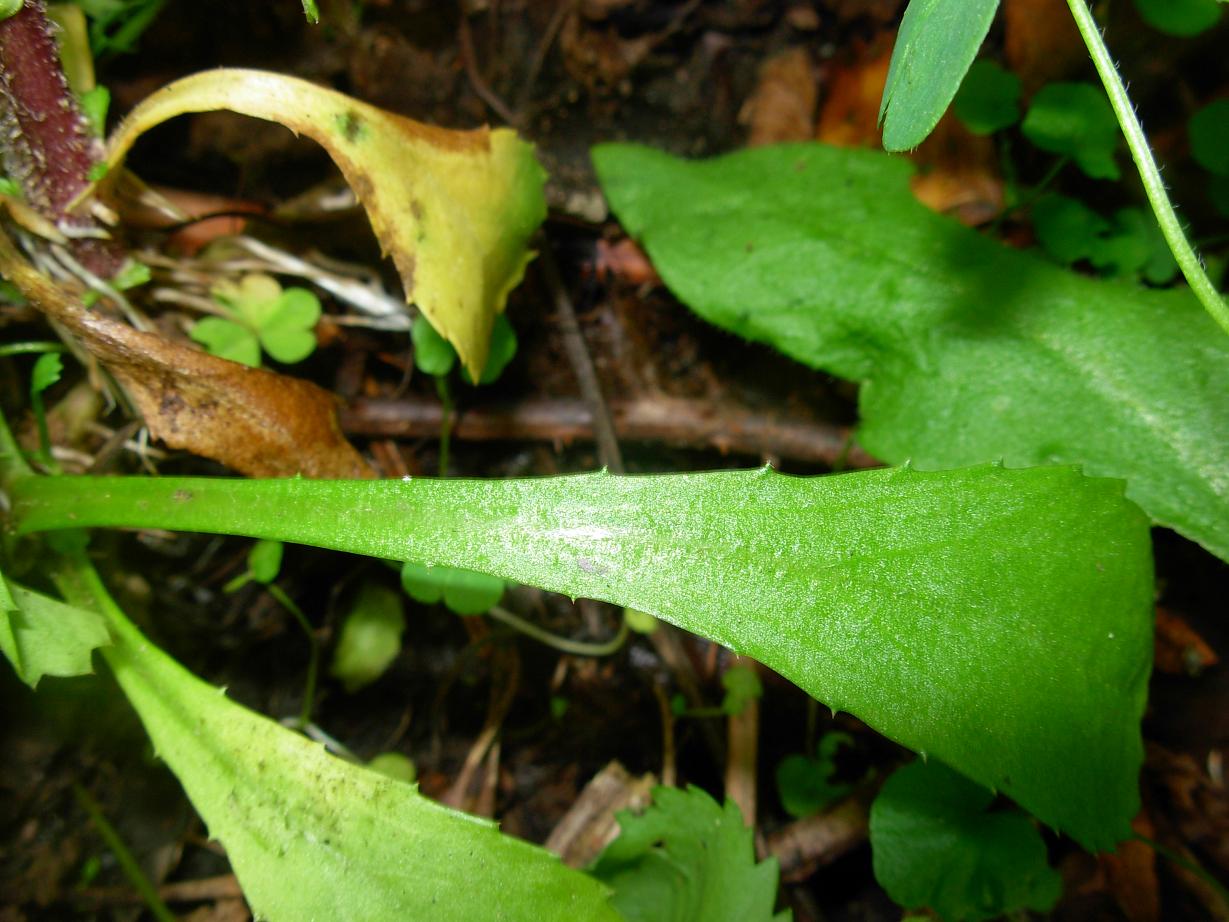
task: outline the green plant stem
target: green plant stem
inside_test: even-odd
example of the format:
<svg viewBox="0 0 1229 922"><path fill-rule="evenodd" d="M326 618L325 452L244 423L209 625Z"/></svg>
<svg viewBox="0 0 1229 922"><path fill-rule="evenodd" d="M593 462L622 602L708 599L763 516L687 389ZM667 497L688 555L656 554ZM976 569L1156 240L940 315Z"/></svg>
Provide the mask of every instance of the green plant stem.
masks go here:
<svg viewBox="0 0 1229 922"><path fill-rule="evenodd" d="M0 345L0 357L5 357L28 354L41 354L51 352L65 352L65 347L61 343L49 341L22 341Z"/></svg>
<svg viewBox="0 0 1229 922"><path fill-rule="evenodd" d="M269 594L294 617L303 631L309 643L309 660L303 700L300 711L299 724L296 729L301 729L309 724L318 680L319 645L310 621L295 602L276 583L269 583L264 586Z"/></svg>
<svg viewBox="0 0 1229 922"><path fill-rule="evenodd" d="M114 855L121 870L145 903L152 915L160 922L176 922L176 918L159 895L156 889L143 872L135 858L124 843L117 831L106 818L97 803L80 784L73 784L73 793L109 849Z"/></svg>
<svg viewBox="0 0 1229 922"><path fill-rule="evenodd" d="M454 419L454 406L448 380L446 375L435 375L436 390L443 408L440 426L438 466L438 476L447 478L450 458L450 442Z"/></svg>
<svg viewBox="0 0 1229 922"><path fill-rule="evenodd" d="M1188 241L1169 198L1159 170L1121 78L1111 58L1100 31L1085 0L1068 0L1068 5L1106 90L1141 178L1145 191L1163 234L1190 287L1207 311L1225 332L1229 335L1229 303L1217 290L1204 271L1200 260Z"/></svg>
<svg viewBox="0 0 1229 922"><path fill-rule="evenodd" d="M540 627L508 610L496 605L487 612L489 616L542 643L562 652L579 656L600 657L610 655L618 651L624 645L629 633L629 629L626 620L622 620L616 634L608 641L596 643L583 642L561 637Z"/></svg>

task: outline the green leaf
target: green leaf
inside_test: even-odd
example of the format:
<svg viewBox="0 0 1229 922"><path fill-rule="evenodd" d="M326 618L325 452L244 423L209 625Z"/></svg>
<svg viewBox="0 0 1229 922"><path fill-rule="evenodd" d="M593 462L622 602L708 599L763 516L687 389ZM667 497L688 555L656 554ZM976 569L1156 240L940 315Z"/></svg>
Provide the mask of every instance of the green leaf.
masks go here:
<svg viewBox="0 0 1229 922"><path fill-rule="evenodd" d="M956 94L988 31L998 6L998 0L911 0L903 18L893 52L879 114L883 130L883 144L886 150L899 151L915 148L928 136Z"/></svg>
<svg viewBox="0 0 1229 922"><path fill-rule="evenodd" d="M59 352L48 352L40 355L33 367L31 374L30 390L31 394L40 394L59 381L63 370L62 358Z"/></svg>
<svg viewBox="0 0 1229 922"><path fill-rule="evenodd" d="M205 347L210 354L253 367L260 367L260 344L255 334L244 325L225 318L212 316L203 318L195 323L190 332L190 337Z"/></svg>
<svg viewBox="0 0 1229 922"><path fill-rule="evenodd" d="M347 692L353 693L377 680L387 669L401 651L401 639L405 626L400 594L375 582L364 582L342 623L340 634L329 673L342 682Z"/></svg>
<svg viewBox="0 0 1229 922"><path fill-rule="evenodd" d="M421 604L435 604L441 601L454 613L466 616L483 614L500 601L505 589L504 580L486 574L447 566L432 566L414 561L406 561L402 567L401 580L405 592Z"/></svg>
<svg viewBox="0 0 1229 922"><path fill-rule="evenodd" d="M367 766L370 770L407 783L412 783L416 780L417 774L415 763L403 754L396 752L385 752L372 759Z"/></svg>
<svg viewBox="0 0 1229 922"><path fill-rule="evenodd" d="M610 901L627 922L782 922L792 917L787 911L774 916L779 868L773 857L756 864L752 830L745 826L737 804L728 800L723 808L700 788L690 786L686 791L661 786L653 790L653 804L639 817L625 810L617 815L621 833L598 857L590 873L615 891Z"/></svg>
<svg viewBox="0 0 1229 922"><path fill-rule="evenodd" d="M639 146L599 146L594 157L605 193L627 230L643 242L655 266L676 295L705 319L750 339L768 343L801 362L862 383L860 443L888 463L910 460L922 468L945 468L1003 458L1010 466L1081 462L1091 474L1126 478L1128 495L1152 516L1229 561L1229 476L1224 460L1229 438L1229 341L1187 290L1153 291L1076 276L1035 255L1004 247L920 206L909 191L910 164L883 154L810 145L764 148L693 164Z"/></svg>
<svg viewBox="0 0 1229 922"><path fill-rule="evenodd" d="M147 729L158 754L177 775L212 837L222 843L255 917L276 922L329 919L369 922L426 919L459 922L496 917L573 922L618 922L601 886L540 848L500 834L494 824L444 807L420 795L414 786L329 755L323 747L227 699L223 691L195 678L141 635L112 605L107 616L116 643L103 651L114 674Z"/></svg>
<svg viewBox="0 0 1229 922"><path fill-rule="evenodd" d="M1076 199L1058 194L1048 194L1033 204L1032 213L1034 228L1038 241L1047 254L1060 263L1066 265L1088 258L1092 255L1100 235L1107 231L1110 225L1102 216Z"/></svg>
<svg viewBox="0 0 1229 922"><path fill-rule="evenodd" d="M1083 477L1069 466L1015 470L988 465L949 473L888 469L817 478L787 477L767 469L633 478L602 474L525 480L263 481L192 478L26 477L11 486L11 523L18 532L67 527L148 527L241 534L468 570L645 611L748 655L835 709L847 710L905 746L931 753L983 784L1003 790L1048 824L1063 829L1089 848L1106 847L1130 834L1129 821L1138 810L1139 728L1152 652L1153 584L1147 519L1122 497L1120 482Z"/></svg>
<svg viewBox="0 0 1229 922"><path fill-rule="evenodd" d="M490 349L486 365L478 383L484 385L494 383L500 376L517 352L518 342L514 329L504 313L496 317L492 331Z"/></svg>
<svg viewBox="0 0 1229 922"><path fill-rule="evenodd" d="M954 100L953 109L958 119L974 134L983 135L990 134L1016 123L1020 117L1021 84L1018 77L995 62L987 59L973 62Z"/></svg>
<svg viewBox="0 0 1229 922"><path fill-rule="evenodd" d="M93 674L92 651L110 644L111 638L102 615L73 607L15 584L9 584L0 576L3 595L0 599L0 646L20 679L34 689L43 676L69 677Z"/></svg>
<svg viewBox="0 0 1229 922"><path fill-rule="evenodd" d="M1199 109L1192 117L1188 126L1192 156L1204 168L1219 176L1229 176L1229 99L1221 98Z"/></svg>
<svg viewBox="0 0 1229 922"><path fill-rule="evenodd" d="M79 102L83 113L89 123L94 135L99 138L105 138L106 132L106 121L111 99L111 95L108 87L98 85L80 95Z"/></svg>
<svg viewBox="0 0 1229 922"><path fill-rule="evenodd" d="M0 0L0 20L9 18L21 10L24 0Z"/></svg>
<svg viewBox="0 0 1229 922"><path fill-rule="evenodd" d="M1049 152L1072 157L1084 173L1095 179L1119 179L1121 174L1113 156L1120 139L1119 126L1102 89L1090 83L1049 83L1034 96L1021 127L1022 133L1038 147Z"/></svg>
<svg viewBox="0 0 1229 922"><path fill-rule="evenodd" d="M815 757L800 754L788 756L779 763L776 772L776 784L782 806L792 817L801 818L817 814L850 792L853 785L831 782L836 769L835 756L840 747L853 745L853 739L847 733L831 732L822 737Z"/></svg>
<svg viewBox="0 0 1229 922"><path fill-rule="evenodd" d="M316 0L302 0L304 14L308 22L314 25L319 23L319 13Z"/></svg>
<svg viewBox="0 0 1229 922"><path fill-rule="evenodd" d="M411 329L411 337L414 348L414 359L416 367L425 374L436 376L447 374L456 362L456 353L451 344L438 334L425 315L420 314L413 322Z"/></svg>
<svg viewBox="0 0 1229 922"><path fill-rule="evenodd" d="M286 364L292 364L303 360L313 353L317 345L314 329L321 315L321 304L315 294L307 289L292 287L282 293L258 328L261 346L274 360Z"/></svg>
<svg viewBox="0 0 1229 922"><path fill-rule="evenodd" d="M975 785L939 763L916 762L897 771L884 786L871 808L870 830L875 876L894 901L909 909L931 908L949 922L984 920L1027 909L1046 913L1061 896L1062 880L1048 865L1045 844L1029 819L1016 811L986 811L995 797L988 789Z"/></svg>
<svg viewBox="0 0 1229 922"><path fill-rule="evenodd" d="M760 698L763 693L762 685L754 668L749 666L736 666L724 671L721 681L725 692L721 706L722 711L729 716L736 716L742 714L751 702Z"/></svg>
<svg viewBox="0 0 1229 922"><path fill-rule="evenodd" d="M1033 207L1033 221L1038 240L1047 254L1063 265L1086 259L1109 276L1140 275L1152 284L1165 284L1173 280L1178 268L1153 215L1138 208L1119 209L1111 223L1080 201L1052 193L1037 201Z"/></svg>
<svg viewBox="0 0 1229 922"><path fill-rule="evenodd" d="M111 279L111 285L122 291L138 287L149 282L153 276L149 266L134 259L128 258L115 277Z"/></svg>
<svg viewBox="0 0 1229 922"><path fill-rule="evenodd" d="M251 577L258 582L265 584L272 583L277 577L281 567L284 548L282 542L262 540L256 542L248 553L248 566Z"/></svg>
<svg viewBox="0 0 1229 922"><path fill-rule="evenodd" d="M267 72L221 68L184 78L158 91L130 112L108 144L108 160L114 167L143 132L178 114L224 109L276 122L323 145L357 194L383 247L397 267L406 295L456 349L472 380L486 365L492 326L533 255L527 244L546 214L543 187L545 176L530 146L509 129L451 131L413 121L303 80Z"/></svg>
<svg viewBox="0 0 1229 922"><path fill-rule="evenodd" d="M1142 18L1156 29L1167 34L1180 37L1188 37L1200 34L1216 25L1222 12L1217 0L1135 0L1135 4Z"/></svg>

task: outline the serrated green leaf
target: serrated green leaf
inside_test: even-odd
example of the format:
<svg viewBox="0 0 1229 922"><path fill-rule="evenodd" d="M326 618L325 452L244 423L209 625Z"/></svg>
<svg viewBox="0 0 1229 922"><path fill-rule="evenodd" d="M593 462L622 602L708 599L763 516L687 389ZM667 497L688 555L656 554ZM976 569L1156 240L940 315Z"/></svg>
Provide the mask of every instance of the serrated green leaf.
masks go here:
<svg viewBox="0 0 1229 922"><path fill-rule="evenodd" d="M1126 478L1128 495L1152 516L1229 561L1229 469L1224 462L1229 438L1229 342L1187 290L1153 291L1081 277L1030 254L1009 249L920 206L909 191L909 164L879 153L805 144L760 149L692 163L638 146L600 146L593 155L605 193L627 230L643 241L656 267L675 294L705 319L753 340L768 343L801 362L862 383L860 443L883 460L938 469L1002 458L1010 465L1081 462L1091 474Z"/></svg>
<svg viewBox="0 0 1229 922"><path fill-rule="evenodd" d="M277 577L281 567L283 557L284 547L282 542L262 540L256 542L248 553L248 568L252 579L264 584L272 583Z"/></svg>
<svg viewBox="0 0 1229 922"><path fill-rule="evenodd" d="M685 790L658 786L653 792L653 804L639 816L625 810L616 815L622 832L596 860L591 873L614 890L611 902L627 922L782 922L791 918L789 911L774 916L779 867L773 857L756 864L752 829L746 827L737 805L729 800L722 808L702 789L692 786Z"/></svg>
<svg viewBox="0 0 1229 922"><path fill-rule="evenodd" d="M988 465L949 473L891 469L820 478L788 478L767 469L648 477L592 475L527 480L257 481L193 478L22 477L10 490L13 527L20 532L61 527L149 527L242 534L473 571L648 612L762 662L833 708L847 710L904 745L936 755L985 785L1002 789L1043 820L1096 849L1126 837L1138 807L1139 727L1151 658L1153 590L1147 519L1121 496L1120 482L1083 477L1068 466L1014 470Z"/></svg>
<svg viewBox="0 0 1229 922"><path fill-rule="evenodd" d="M40 355L34 365L31 373L30 390L31 394L40 394L59 381L63 370L62 356L57 352L47 352Z"/></svg>
<svg viewBox="0 0 1229 922"><path fill-rule="evenodd" d="M998 6L998 0L911 0L903 18L893 52L879 114L883 130L883 146L889 151L902 151L916 147L928 136L956 94L988 31Z"/></svg>
<svg viewBox="0 0 1229 922"><path fill-rule="evenodd" d="M721 680L725 694L721 705L722 711L729 716L736 716L743 713L751 702L760 698L763 693L762 685L754 668L749 666L735 666L723 672Z"/></svg>
<svg viewBox="0 0 1229 922"><path fill-rule="evenodd" d="M93 674L92 652L112 642L106 623L101 615L73 607L15 584L7 584L0 575L0 583L4 583L4 597L0 606L0 646L20 679L35 689L43 676L68 677Z"/></svg>
<svg viewBox="0 0 1229 922"><path fill-rule="evenodd" d="M353 693L377 680L387 669L401 651L401 638L406 624L399 594L377 583L364 582L342 622L339 638L329 673L342 682L347 692Z"/></svg>
<svg viewBox="0 0 1229 922"><path fill-rule="evenodd" d="M447 374L456 362L456 353L451 344L438 333L424 315L419 315L414 321L411 327L411 337L414 348L414 359L416 367L425 374L436 376Z"/></svg>
<svg viewBox="0 0 1229 922"><path fill-rule="evenodd" d="M442 601L454 613L466 616L483 614L500 601L505 590L504 581L486 574L447 566L428 566L415 561L406 561L403 566L401 576L402 586L411 597L422 604L435 604Z"/></svg>
<svg viewBox="0 0 1229 922"><path fill-rule="evenodd" d="M1039 148L1054 153L1071 157L1085 174L1096 179L1119 179L1121 174L1113 156L1120 139L1119 125L1102 89L1090 83L1049 83L1034 96L1021 127L1022 133Z"/></svg>
<svg viewBox="0 0 1229 922"><path fill-rule="evenodd" d="M953 102L953 109L958 119L974 134L986 135L1010 126L1019 120L1021 112L1020 107L1021 84L1018 77L992 60L984 59L973 62Z"/></svg>
<svg viewBox="0 0 1229 922"><path fill-rule="evenodd" d="M1167 34L1180 37L1190 37L1206 31L1217 24L1222 11L1217 0L1135 0L1135 4L1144 20L1158 30Z"/></svg>
<svg viewBox="0 0 1229 922"><path fill-rule="evenodd" d="M852 746L854 740L847 733L829 732L820 741L816 756L798 754L786 757L778 765L775 778L782 807L792 816L800 818L817 814L850 792L853 786L845 783L835 783L831 780L836 770L835 761L836 752L843 746Z"/></svg>
<svg viewBox="0 0 1229 922"><path fill-rule="evenodd" d="M116 642L103 652L119 684L138 713L158 753L178 777L212 837L222 843L255 917L275 922L330 919L360 922L431 919L452 922L504 919L540 919L555 922L619 922L601 885L539 848L499 833L495 824L441 806L418 794L416 787L331 756L321 746L227 699L223 691L198 680L144 637L114 608L107 617Z"/></svg>
<svg viewBox="0 0 1229 922"><path fill-rule="evenodd" d="M894 901L909 909L932 908L947 922L977 922L1024 910L1047 912L1061 895L1062 879L1047 863L1046 845L1029 819L1016 811L986 812L995 796L940 764L916 762L897 771L884 785L871 808L870 830L875 876Z"/></svg>
<svg viewBox="0 0 1229 922"><path fill-rule="evenodd" d="M210 354L253 367L260 367L260 344L255 334L245 326L235 321L220 317L204 317L195 323L190 332L190 337L205 347Z"/></svg>
<svg viewBox="0 0 1229 922"><path fill-rule="evenodd" d="M1229 99L1219 99L1199 109L1192 117L1188 127L1192 155L1199 164L1209 171L1219 176L1229 175Z"/></svg>

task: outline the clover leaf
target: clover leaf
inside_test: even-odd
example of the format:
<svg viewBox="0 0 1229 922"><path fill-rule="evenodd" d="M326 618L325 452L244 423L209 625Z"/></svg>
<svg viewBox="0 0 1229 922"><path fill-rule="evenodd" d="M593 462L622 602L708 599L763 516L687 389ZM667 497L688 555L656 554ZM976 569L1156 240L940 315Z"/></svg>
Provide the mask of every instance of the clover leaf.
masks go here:
<svg viewBox="0 0 1229 922"><path fill-rule="evenodd" d="M418 315L411 327L411 338L413 343L415 365L421 372L434 376L447 375L456 363L457 353L451 344L438 333L424 315ZM514 329L504 314L496 316L492 329L487 359L477 383L486 385L496 381L516 353L518 344Z"/></svg>
<svg viewBox="0 0 1229 922"><path fill-rule="evenodd" d="M1003 68L995 62L982 59L972 64L954 100L954 112L958 119L974 134L986 135L1010 126L1019 120L1021 112L1020 107L1021 81L1015 74Z"/></svg>
<svg viewBox="0 0 1229 922"><path fill-rule="evenodd" d="M1089 82L1051 83L1037 92L1020 129L1037 147L1050 152L1072 157L1083 172L1095 179L1119 179L1120 173L1113 155L1119 141L1119 126L1103 91Z"/></svg>
<svg viewBox="0 0 1229 922"><path fill-rule="evenodd" d="M307 358L316 348L314 328L321 315L320 300L309 290L296 287L285 289L272 277L258 272L243 277L239 283L222 283L214 287L213 297L227 312L229 317L205 317L193 327L190 336L214 355L254 367L260 366L261 349L277 362L292 364Z"/></svg>

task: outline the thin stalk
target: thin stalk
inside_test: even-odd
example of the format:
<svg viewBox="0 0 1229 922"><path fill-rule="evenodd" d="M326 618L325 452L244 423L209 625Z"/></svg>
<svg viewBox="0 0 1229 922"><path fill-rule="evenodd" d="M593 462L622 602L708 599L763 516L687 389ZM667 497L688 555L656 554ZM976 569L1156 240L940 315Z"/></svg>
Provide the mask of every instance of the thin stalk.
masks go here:
<svg viewBox="0 0 1229 922"><path fill-rule="evenodd" d="M294 617L303 631L309 643L309 660L303 702L300 709L299 724L296 728L300 730L309 725L318 679L319 645L312 626L306 616L295 602L276 583L269 583L264 586L269 594Z"/></svg>
<svg viewBox="0 0 1229 922"><path fill-rule="evenodd" d="M443 411L440 423L439 439L438 476L447 478L450 458L450 445L455 413L455 408L448 380L445 375L436 375L435 380L437 393L439 397Z"/></svg>
<svg viewBox="0 0 1229 922"><path fill-rule="evenodd" d="M51 352L65 352L65 347L62 343L49 341L21 341L7 344L0 346L0 357L5 357L28 354L41 354Z"/></svg>
<svg viewBox="0 0 1229 922"><path fill-rule="evenodd" d="M618 632L608 641L596 643L582 642L558 636L497 605L493 607L486 613L491 617L540 642L562 652L581 656L600 657L610 655L616 652L623 646L629 633L629 628L625 619L621 622Z"/></svg>
<svg viewBox="0 0 1229 922"><path fill-rule="evenodd" d="M152 915L160 922L176 922L176 918L161 898L116 830L103 814L100 807L84 788L77 784L73 784L73 793L109 849L114 855L121 870L145 903Z"/></svg>
<svg viewBox="0 0 1229 922"><path fill-rule="evenodd" d="M1217 290L1205 272L1200 259L1189 243L1169 198L1158 168L1123 82L1111 58L1100 31L1085 0L1068 0L1068 5L1104 86L1142 180L1145 191L1163 234L1191 289L1210 315L1225 332L1229 334L1229 303Z"/></svg>
<svg viewBox="0 0 1229 922"><path fill-rule="evenodd" d="M1180 853L1171 849L1155 840L1140 833L1134 833L1133 838L1145 844L1172 863L1198 878L1204 883L1218 896L1225 906L1229 908L1229 891L1213 875L1200 865L1188 859Z"/></svg>

